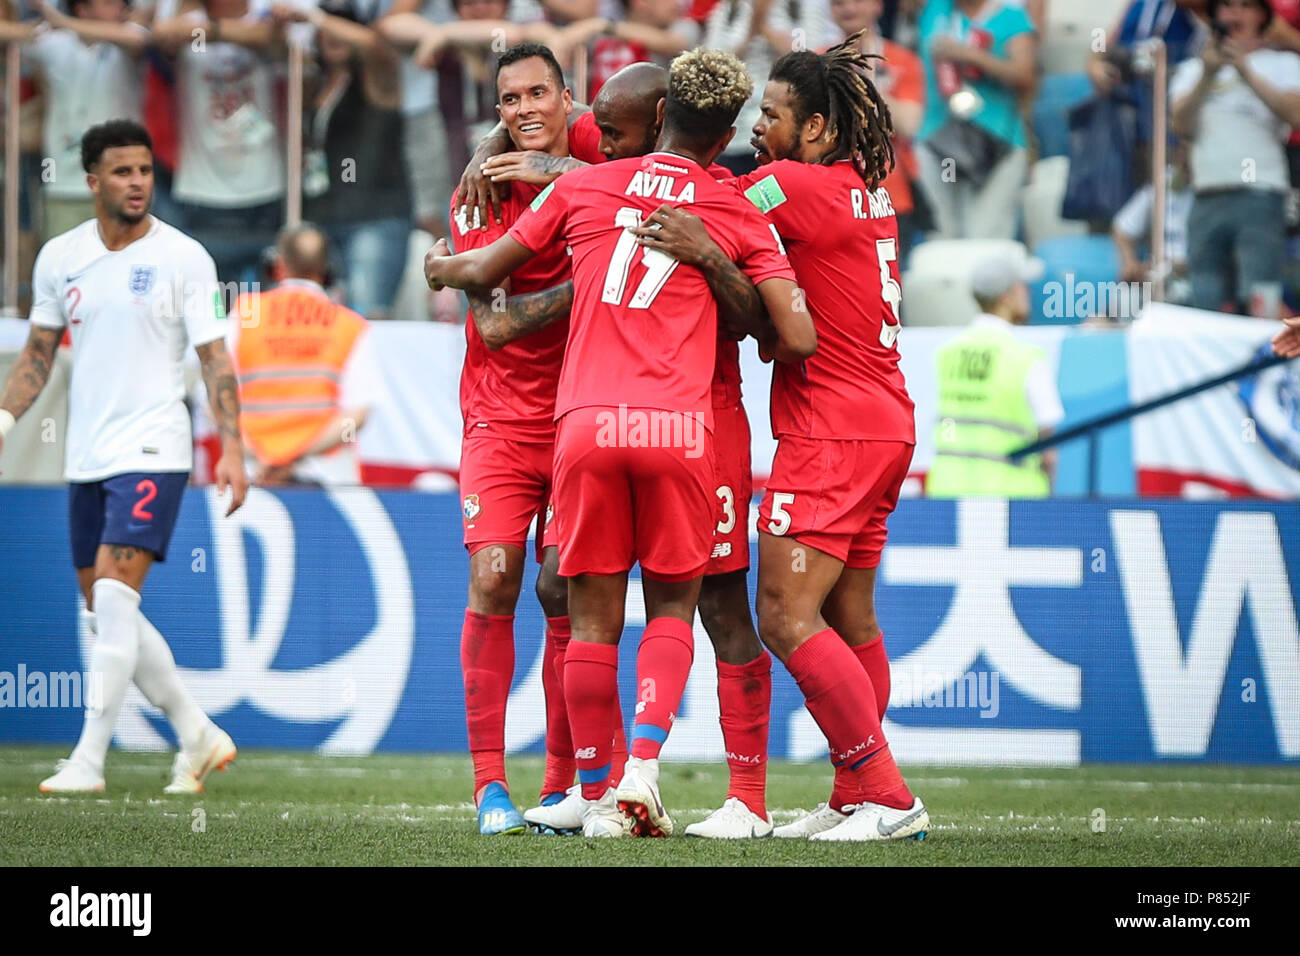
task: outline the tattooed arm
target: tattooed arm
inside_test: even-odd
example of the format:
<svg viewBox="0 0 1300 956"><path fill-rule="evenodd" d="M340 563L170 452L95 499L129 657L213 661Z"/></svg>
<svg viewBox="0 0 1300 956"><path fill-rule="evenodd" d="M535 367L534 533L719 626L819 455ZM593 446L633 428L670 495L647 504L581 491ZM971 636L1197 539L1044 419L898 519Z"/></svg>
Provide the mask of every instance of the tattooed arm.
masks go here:
<svg viewBox="0 0 1300 956"><path fill-rule="evenodd" d="M463 289L490 289L503 283L510 274L537 255L509 235L503 235L488 245L457 254L452 254L446 239L439 239L425 256L425 276L430 288L436 292L445 286Z"/></svg>
<svg viewBox="0 0 1300 956"><path fill-rule="evenodd" d="M589 165L570 156L558 156L538 151L529 150L508 152L491 157L483 164L482 173L492 183L518 181L538 185L546 185L564 173Z"/></svg>
<svg viewBox="0 0 1300 956"><path fill-rule="evenodd" d="M472 317L479 334L488 349L495 351L514 341L532 334L569 315L573 300L573 282L570 280L556 287L538 292L507 297L501 302L505 289L490 296L484 295L482 290L467 290Z"/></svg>
<svg viewBox="0 0 1300 956"><path fill-rule="evenodd" d="M0 452L2 452L7 420L9 416L16 420L29 409L47 383L62 333L62 328L49 328L33 324L30 329L28 340L12 369L3 391L0 395Z"/></svg>
<svg viewBox="0 0 1300 956"><path fill-rule="evenodd" d="M230 515L243 504L248 486L244 465L244 454L239 427L239 413L238 383L223 340L218 339L195 347L201 361L202 374L222 443L222 454L215 471L216 486L219 493L224 493L228 486L231 490L231 502L226 514Z"/></svg>
<svg viewBox="0 0 1300 956"><path fill-rule="evenodd" d="M514 146L504 124L499 123L481 139L462 176L455 194L457 206L464 209L469 222L474 222L476 210L481 227L485 231L491 221L489 213L497 222L501 222L501 199L506 190L498 190L493 180L489 179L482 167L498 156L509 152ZM585 104L574 103L568 121L570 129L580 116L591 110Z"/></svg>
<svg viewBox="0 0 1300 956"><path fill-rule="evenodd" d="M762 297L753 283L712 239L699 218L683 210L663 205L653 212L639 228L632 230L642 246L658 250L678 260L701 270L719 306L719 321L731 332L743 337L748 334L760 338L772 329Z"/></svg>

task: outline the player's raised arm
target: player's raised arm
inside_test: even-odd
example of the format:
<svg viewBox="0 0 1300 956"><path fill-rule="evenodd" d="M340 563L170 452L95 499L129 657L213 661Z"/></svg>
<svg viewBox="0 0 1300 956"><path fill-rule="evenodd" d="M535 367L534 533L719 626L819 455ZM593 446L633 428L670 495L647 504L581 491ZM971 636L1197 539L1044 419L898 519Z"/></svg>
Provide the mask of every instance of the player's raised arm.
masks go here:
<svg viewBox="0 0 1300 956"><path fill-rule="evenodd" d="M0 399L0 453L3 449L4 437L14 424L31 406L47 383L62 333L61 328L49 328L33 324L23 350L11 371Z"/></svg>
<svg viewBox="0 0 1300 956"><path fill-rule="evenodd" d="M506 297L503 309L499 304L499 294L489 297L476 290L467 292L472 317L479 335L489 350L496 351L508 344L532 334L569 316L573 301L573 281L569 280L556 287L536 292Z"/></svg>
<svg viewBox="0 0 1300 956"><path fill-rule="evenodd" d="M243 504L247 491L248 483L244 467L244 455L239 426L239 414L238 383L224 341L219 338L196 347L213 414L222 441L222 453L215 470L217 492L224 493L227 486L232 490L231 502L226 514L230 515Z"/></svg>
<svg viewBox="0 0 1300 956"><path fill-rule="evenodd" d="M446 240L440 238L425 256L425 275L431 290L438 291L447 286L460 289L488 289L498 286L513 272L535 256L534 252L507 235L484 247L453 255Z"/></svg>
<svg viewBox="0 0 1300 956"><path fill-rule="evenodd" d="M771 278L759 282L757 287L771 320L771 329L765 338L760 339L760 347L780 362L797 363L811 357L817 349L817 338L811 314L804 301L804 295L794 281L782 278Z"/></svg>

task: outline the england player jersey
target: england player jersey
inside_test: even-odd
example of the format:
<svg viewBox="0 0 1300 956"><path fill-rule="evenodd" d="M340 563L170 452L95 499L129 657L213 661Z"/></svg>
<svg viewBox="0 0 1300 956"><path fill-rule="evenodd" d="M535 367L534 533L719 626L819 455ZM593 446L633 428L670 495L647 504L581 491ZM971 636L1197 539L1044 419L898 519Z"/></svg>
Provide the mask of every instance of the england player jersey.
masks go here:
<svg viewBox="0 0 1300 956"><path fill-rule="evenodd" d="M184 402L183 359L187 350L224 337L226 327L213 260L198 242L155 218L148 233L119 251L109 251L101 241L97 220L93 219L47 242L38 255L33 275L34 295L31 322L44 328L69 328L73 350L66 446L65 479L73 482L93 481L121 473L187 471L193 466L190 418Z"/></svg>

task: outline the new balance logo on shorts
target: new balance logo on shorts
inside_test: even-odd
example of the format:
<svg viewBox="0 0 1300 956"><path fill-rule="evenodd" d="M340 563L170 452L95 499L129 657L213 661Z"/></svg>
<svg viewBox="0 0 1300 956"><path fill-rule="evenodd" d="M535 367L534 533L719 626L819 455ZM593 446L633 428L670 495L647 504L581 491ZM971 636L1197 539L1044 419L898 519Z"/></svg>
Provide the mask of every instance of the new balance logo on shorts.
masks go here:
<svg viewBox="0 0 1300 956"><path fill-rule="evenodd" d="M732 553L732 544L729 542L722 542L714 545L710 558L720 558L729 557Z"/></svg>

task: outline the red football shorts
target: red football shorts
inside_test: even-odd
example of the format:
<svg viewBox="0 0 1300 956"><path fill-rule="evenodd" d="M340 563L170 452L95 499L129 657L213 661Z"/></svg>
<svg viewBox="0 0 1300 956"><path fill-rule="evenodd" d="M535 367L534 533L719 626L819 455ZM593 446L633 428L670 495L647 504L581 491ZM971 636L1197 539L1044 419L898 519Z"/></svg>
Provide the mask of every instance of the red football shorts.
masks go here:
<svg viewBox="0 0 1300 956"><path fill-rule="evenodd" d="M714 429L713 436L715 467L715 489L717 517L711 555L705 574L714 575L747 569L750 564L748 525L749 510L753 492L751 464L751 436L748 418L743 405L738 402L733 407L723 408L714 407Z"/></svg>
<svg viewBox="0 0 1300 956"><path fill-rule="evenodd" d="M553 520L549 524L554 452L554 444L524 442L488 435L471 434L463 439L459 477L465 545L471 555L489 544L506 544L525 548L529 528L535 516L544 530L537 535L536 555L540 562L542 548L556 545Z"/></svg>
<svg viewBox="0 0 1300 956"><path fill-rule="evenodd" d="M886 520L895 508L915 447L900 441L828 440L781 436L760 510L758 531L789 537L839 559L852 568L878 567L887 536Z"/></svg>
<svg viewBox="0 0 1300 956"><path fill-rule="evenodd" d="M560 550L560 576L627 572L639 560L644 574L665 581L688 580L703 574L712 548L716 509L712 436L702 422L680 413L641 408L585 407L568 412L559 423L555 459L556 523Z"/></svg>

